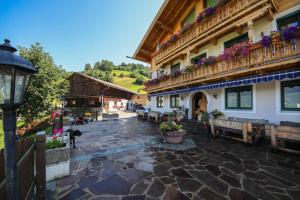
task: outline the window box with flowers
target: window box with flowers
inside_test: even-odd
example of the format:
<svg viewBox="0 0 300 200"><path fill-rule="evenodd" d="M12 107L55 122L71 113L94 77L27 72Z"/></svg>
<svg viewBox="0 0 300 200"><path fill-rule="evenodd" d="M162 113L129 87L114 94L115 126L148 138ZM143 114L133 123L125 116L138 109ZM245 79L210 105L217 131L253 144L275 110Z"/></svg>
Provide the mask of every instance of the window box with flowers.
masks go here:
<svg viewBox="0 0 300 200"><path fill-rule="evenodd" d="M68 134L62 130L62 131L57 133L51 137L47 137L46 148L47 148L46 153L46 180L49 181L64 177L70 175L70 143Z"/></svg>

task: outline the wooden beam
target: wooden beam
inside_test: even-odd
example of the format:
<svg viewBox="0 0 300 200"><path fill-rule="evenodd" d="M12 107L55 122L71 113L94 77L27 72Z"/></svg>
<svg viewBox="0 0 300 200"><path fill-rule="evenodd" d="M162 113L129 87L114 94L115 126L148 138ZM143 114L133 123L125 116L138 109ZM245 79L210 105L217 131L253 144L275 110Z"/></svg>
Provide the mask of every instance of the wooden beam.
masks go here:
<svg viewBox="0 0 300 200"><path fill-rule="evenodd" d="M149 56L153 55L152 54L150 51L142 49L139 50L144 54L148 55Z"/></svg>
<svg viewBox="0 0 300 200"><path fill-rule="evenodd" d="M215 38L213 38L210 42L211 45L217 45L217 39Z"/></svg>
<svg viewBox="0 0 300 200"><path fill-rule="evenodd" d="M268 13L266 17L271 21L273 21L274 17L273 11L270 9L269 8Z"/></svg>
<svg viewBox="0 0 300 200"><path fill-rule="evenodd" d="M173 34L173 32L171 28L162 22L161 21L157 21L157 23L162 29L166 31L170 34Z"/></svg>
<svg viewBox="0 0 300 200"><path fill-rule="evenodd" d="M243 30L241 26L236 26L234 29L235 32L241 35L243 32Z"/></svg>

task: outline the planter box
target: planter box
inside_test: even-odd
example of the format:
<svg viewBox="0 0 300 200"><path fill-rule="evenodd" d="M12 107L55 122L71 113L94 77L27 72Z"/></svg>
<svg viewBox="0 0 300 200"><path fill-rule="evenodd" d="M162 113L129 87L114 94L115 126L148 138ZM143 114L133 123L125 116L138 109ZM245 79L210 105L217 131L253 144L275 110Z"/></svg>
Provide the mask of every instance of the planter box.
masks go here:
<svg viewBox="0 0 300 200"><path fill-rule="evenodd" d="M61 178L70 175L70 147L69 136L68 134L68 138L66 141L66 146L61 148L53 149L46 150L46 180L49 181Z"/></svg>
<svg viewBox="0 0 300 200"><path fill-rule="evenodd" d="M186 131L184 130L179 130L177 131L169 131L164 133L166 141L168 142L166 143L177 144L178 144L182 142L183 137L186 133Z"/></svg>

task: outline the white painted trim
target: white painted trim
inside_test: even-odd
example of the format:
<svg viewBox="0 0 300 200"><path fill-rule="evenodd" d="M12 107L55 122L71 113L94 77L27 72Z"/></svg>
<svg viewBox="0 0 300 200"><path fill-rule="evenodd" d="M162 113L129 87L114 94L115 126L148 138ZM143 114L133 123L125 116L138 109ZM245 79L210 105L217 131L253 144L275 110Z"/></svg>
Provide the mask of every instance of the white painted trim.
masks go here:
<svg viewBox="0 0 300 200"><path fill-rule="evenodd" d="M276 105L276 114L283 115L299 115L300 117L300 112L298 111L282 111L281 108L281 82L286 81L290 80L289 79L285 79L287 80L276 81L275 85L275 89ZM298 79L293 79L296 80L300 79L300 78L296 78Z"/></svg>
<svg viewBox="0 0 300 200"><path fill-rule="evenodd" d="M257 102L256 91L256 84L252 84L252 110L243 110L227 109L225 107L225 90L226 88L230 88L232 87L228 87L222 88L221 102L221 106L222 112L233 113L256 113ZM239 87L238 85L237 87Z"/></svg>

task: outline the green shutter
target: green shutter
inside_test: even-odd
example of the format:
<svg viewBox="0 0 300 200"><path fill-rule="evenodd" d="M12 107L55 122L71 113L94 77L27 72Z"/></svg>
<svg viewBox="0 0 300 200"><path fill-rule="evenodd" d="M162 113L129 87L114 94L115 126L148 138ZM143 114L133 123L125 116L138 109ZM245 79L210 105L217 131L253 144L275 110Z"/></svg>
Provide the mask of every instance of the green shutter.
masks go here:
<svg viewBox="0 0 300 200"><path fill-rule="evenodd" d="M217 4L217 0L206 0L206 7L215 6Z"/></svg>

